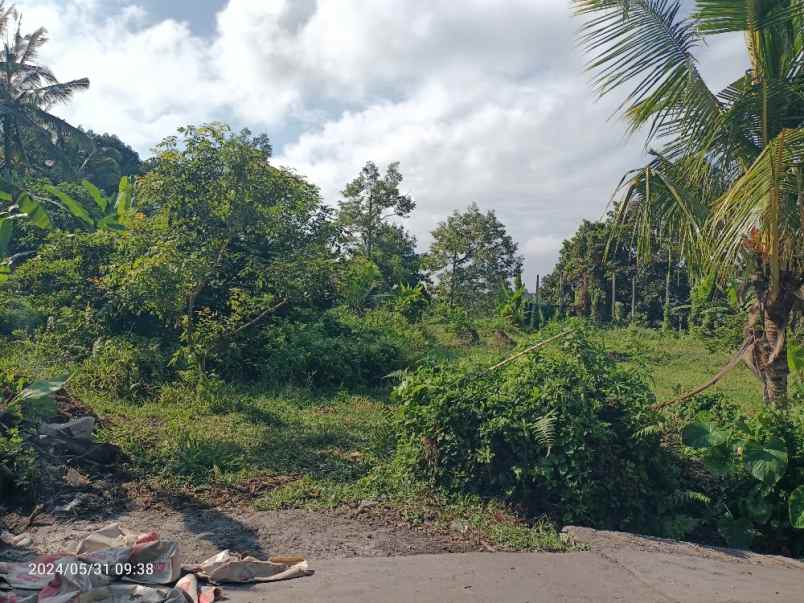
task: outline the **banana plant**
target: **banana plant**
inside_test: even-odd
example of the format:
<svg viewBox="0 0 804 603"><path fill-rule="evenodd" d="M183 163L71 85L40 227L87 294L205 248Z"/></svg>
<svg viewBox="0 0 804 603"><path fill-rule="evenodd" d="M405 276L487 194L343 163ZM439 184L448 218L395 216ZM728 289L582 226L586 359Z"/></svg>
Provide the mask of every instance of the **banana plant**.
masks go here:
<svg viewBox="0 0 804 603"><path fill-rule="evenodd" d="M6 280L16 264L32 254L29 252L18 253L10 256L8 254L16 223L22 219L44 230L56 230L48 211L57 208L63 210L84 223L89 230L124 230L135 212L134 190L131 177L123 177L120 181L116 198L108 198L95 186L87 180L82 181L82 185L96 205L96 209L91 212L72 196L51 184L44 188L49 195L43 195L5 183L5 190L0 190L0 282Z"/></svg>

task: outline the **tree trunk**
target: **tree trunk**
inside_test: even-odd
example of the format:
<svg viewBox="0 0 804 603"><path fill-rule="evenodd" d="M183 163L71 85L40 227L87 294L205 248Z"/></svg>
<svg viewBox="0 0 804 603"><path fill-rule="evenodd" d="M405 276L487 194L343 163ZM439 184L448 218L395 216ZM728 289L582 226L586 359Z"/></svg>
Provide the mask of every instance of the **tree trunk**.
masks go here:
<svg viewBox="0 0 804 603"><path fill-rule="evenodd" d="M452 272L450 280L449 292L448 301L448 305L451 309L454 304L454 299L456 284L457 258L457 254L453 254L451 261L452 267Z"/></svg>
<svg viewBox="0 0 804 603"><path fill-rule="evenodd" d="M789 368L787 363L786 340L779 341L780 338L784 338L786 325L778 316L772 316L769 311L764 318L764 337L769 357L780 345L779 352L774 358L770 359L764 368L765 392L765 400L777 406L784 406L787 396L788 376Z"/></svg>
<svg viewBox="0 0 804 603"><path fill-rule="evenodd" d="M537 274L536 297L536 309L538 316L540 329L544 324L544 318L542 310L541 289L541 284L540 275Z"/></svg>
<svg viewBox="0 0 804 603"><path fill-rule="evenodd" d="M5 116L2 121L3 127L3 139L4 165L3 174L6 179L10 181L12 172L12 158L11 127L9 116Z"/></svg>
<svg viewBox="0 0 804 603"><path fill-rule="evenodd" d="M670 331L672 327L671 323L670 304L670 290L672 266L672 252L670 247L668 244L668 261L665 287L665 301L663 311L663 316L662 331Z"/></svg>
<svg viewBox="0 0 804 603"><path fill-rule="evenodd" d="M631 308L631 322L635 321L636 297L637 272L635 271L634 275L632 279L632 287Z"/></svg>
<svg viewBox="0 0 804 603"><path fill-rule="evenodd" d="M576 301L576 310L578 316L586 316L590 315L589 284L589 277L586 271L582 275L578 299Z"/></svg>
<svg viewBox="0 0 804 603"><path fill-rule="evenodd" d="M789 367L787 361L787 350L786 331L789 324L795 301L795 292L801 285L801 277L795 277L789 273L782 273L779 291L774 300L767 296L764 304L763 333L761 344L761 356L762 364L760 368L764 383L764 394L765 400L779 408L785 408L787 402Z"/></svg>
<svg viewBox="0 0 804 603"><path fill-rule="evenodd" d="M616 322L616 273L613 272L611 278L611 294L612 298L611 305L611 316L612 322Z"/></svg>

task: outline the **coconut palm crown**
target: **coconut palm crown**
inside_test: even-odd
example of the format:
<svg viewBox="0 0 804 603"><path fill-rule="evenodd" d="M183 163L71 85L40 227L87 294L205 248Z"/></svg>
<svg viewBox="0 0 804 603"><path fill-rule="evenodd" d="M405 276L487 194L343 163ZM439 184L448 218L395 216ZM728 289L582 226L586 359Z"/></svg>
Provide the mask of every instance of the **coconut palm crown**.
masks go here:
<svg viewBox="0 0 804 603"><path fill-rule="evenodd" d="M89 88L89 80L85 78L60 83L50 69L36 62L41 47L48 41L46 29L40 28L28 34L23 34L21 30L22 22L13 6L7 8L4 2L0 2L0 33L6 36L0 56L0 123L2 130L3 173L9 178L16 163L26 170L45 171L47 166L31 160L25 148L28 144L46 150L50 161L61 161L68 165L60 144L68 135L80 139L86 138L86 134L49 112L53 106L67 101L75 92ZM16 19L16 25L13 34L9 35L8 25Z"/></svg>
<svg viewBox="0 0 804 603"><path fill-rule="evenodd" d="M787 395L786 329L800 312L804 301L804 42L804 0L695 0L691 13L676 0L574 0L576 11L583 18L580 41L591 56L588 64L600 95L626 90L620 108L632 131L646 131L650 163L625 175L617 191L618 217L638 225L640 252L649 254L651 241L662 240L679 245L694 275L716 275L722 280L738 277L751 286L755 301L746 330L750 363L764 383L766 400L783 406ZM701 75L696 56L708 37L742 32L750 69L723 90L712 91Z"/></svg>

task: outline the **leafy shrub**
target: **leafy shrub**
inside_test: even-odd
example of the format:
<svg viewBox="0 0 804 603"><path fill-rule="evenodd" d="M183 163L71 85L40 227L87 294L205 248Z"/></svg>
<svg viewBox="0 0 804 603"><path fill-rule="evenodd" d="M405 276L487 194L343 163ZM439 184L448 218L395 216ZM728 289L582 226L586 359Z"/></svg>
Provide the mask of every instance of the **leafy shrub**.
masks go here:
<svg viewBox="0 0 804 603"><path fill-rule="evenodd" d="M416 346L423 345L421 341L411 344L414 337L404 318L386 311L375 311L360 318L336 309L325 313L321 317L308 322L285 321L267 330L259 370L270 380L278 383L289 382L320 386L380 384L386 375L409 365Z"/></svg>
<svg viewBox="0 0 804 603"><path fill-rule="evenodd" d="M356 256L348 261L340 271L337 284L337 293L347 306L354 310L358 310L366 305L372 293L382 282L382 274L376 264L367 258L360 256Z"/></svg>
<svg viewBox="0 0 804 603"><path fill-rule="evenodd" d="M162 350L158 340L132 336L119 336L97 340L94 345L91 356L84 361L80 373L76 378L77 383L118 399L136 399L152 393L155 388L169 379L172 372L168 366L168 357Z"/></svg>
<svg viewBox="0 0 804 603"><path fill-rule="evenodd" d="M721 481L712 503L709 520L714 524L724 541L731 546L755 548L798 555L804 554L804 433L804 415L799 407L787 413L765 408L755 416L724 416L712 410L704 410L683 430L683 441L710 472Z"/></svg>
<svg viewBox="0 0 804 603"><path fill-rule="evenodd" d="M0 434L0 496L5 497L16 491L24 491L31 487L36 475L36 469L35 458L31 449L25 446L19 430L11 427Z"/></svg>
<svg viewBox="0 0 804 603"><path fill-rule="evenodd" d="M444 303L440 303L435 309L435 315L445 322L445 326L447 331L459 339L462 343L471 344L475 344L479 342L479 335L474 325L474 321L465 308Z"/></svg>
<svg viewBox="0 0 804 603"><path fill-rule="evenodd" d="M44 315L26 300L12 298L0 301L0 336L8 336L17 331L22 331L30 333L37 327L41 326L44 321Z"/></svg>
<svg viewBox="0 0 804 603"><path fill-rule="evenodd" d="M492 372L472 365L423 367L405 379L393 393L401 403L399 429L401 433L397 461L433 478L435 482L450 489L467 490L483 495L503 495L534 513L547 512L564 522L579 522L599 527L659 531L658 516L664 497L676 487L676 467L656 436L632 437L635 432L650 423L651 413L645 409L654 397L642 376L616 365L600 347L589 341L583 333L575 333L558 344Z"/></svg>
<svg viewBox="0 0 804 603"><path fill-rule="evenodd" d="M396 289L392 304L395 311L403 316L411 322L418 322L421 318L429 303L424 286L420 283L414 287L402 282Z"/></svg>
<svg viewBox="0 0 804 603"><path fill-rule="evenodd" d="M36 432L40 423L54 414L56 405L53 395L65 385L65 379L49 381L34 381L24 388L21 379L13 374L7 372L0 374L0 496L0 500L10 495L25 493L34 486L37 476L37 462L36 453L29 441Z"/></svg>

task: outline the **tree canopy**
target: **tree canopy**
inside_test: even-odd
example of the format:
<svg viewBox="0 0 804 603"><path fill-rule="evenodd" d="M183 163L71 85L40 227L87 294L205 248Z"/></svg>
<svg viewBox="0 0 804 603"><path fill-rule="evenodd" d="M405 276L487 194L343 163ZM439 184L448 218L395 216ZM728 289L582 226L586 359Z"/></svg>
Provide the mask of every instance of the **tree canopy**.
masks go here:
<svg viewBox="0 0 804 603"><path fill-rule="evenodd" d="M522 268L522 257L517 254L518 247L492 209L483 213L475 203L462 212L456 210L432 232L433 242L424 260L425 266L438 281L437 290L450 306L456 304L473 309L488 309L493 307L499 289L505 286Z"/></svg>

